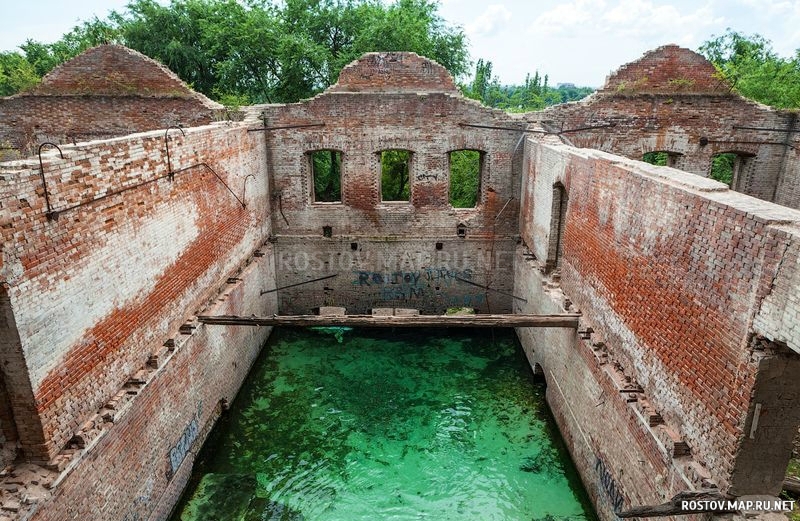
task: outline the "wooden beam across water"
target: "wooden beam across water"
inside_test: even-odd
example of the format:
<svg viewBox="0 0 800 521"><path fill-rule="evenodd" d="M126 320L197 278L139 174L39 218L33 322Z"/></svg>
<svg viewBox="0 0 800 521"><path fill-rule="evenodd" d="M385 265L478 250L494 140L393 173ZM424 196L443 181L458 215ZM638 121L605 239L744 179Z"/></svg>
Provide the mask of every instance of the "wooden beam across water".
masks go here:
<svg viewBox="0 0 800 521"><path fill-rule="evenodd" d="M199 322L210 325L259 326L344 327L375 327L379 328L394 327L408 328L415 327L540 327L577 329L579 314L561 314L545 315L523 314L477 314L475 315L417 315L403 316L399 315L387 316L361 315L286 315L260 316L235 316L231 315L213 316L198 316Z"/></svg>

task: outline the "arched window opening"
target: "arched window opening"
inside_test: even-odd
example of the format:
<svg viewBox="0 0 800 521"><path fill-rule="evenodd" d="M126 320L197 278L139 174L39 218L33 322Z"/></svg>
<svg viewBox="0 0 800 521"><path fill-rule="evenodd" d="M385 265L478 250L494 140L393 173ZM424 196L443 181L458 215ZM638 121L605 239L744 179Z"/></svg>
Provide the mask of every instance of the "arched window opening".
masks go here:
<svg viewBox="0 0 800 521"><path fill-rule="evenodd" d="M380 152L381 174L380 180L381 192L381 200L391 202L402 201L410 201L410 173L411 151L398 149L385 150Z"/></svg>
<svg viewBox="0 0 800 521"><path fill-rule="evenodd" d="M471 149L454 150L449 153L449 169L450 173L449 180L449 201L451 206L455 208L473 208L477 205L480 198L480 188L484 153L480 151Z"/></svg>
<svg viewBox="0 0 800 521"><path fill-rule="evenodd" d="M312 173L312 177L313 187L312 191L313 201L317 203L340 203L342 199L341 181L342 155L340 151L326 149L310 152L309 155Z"/></svg>

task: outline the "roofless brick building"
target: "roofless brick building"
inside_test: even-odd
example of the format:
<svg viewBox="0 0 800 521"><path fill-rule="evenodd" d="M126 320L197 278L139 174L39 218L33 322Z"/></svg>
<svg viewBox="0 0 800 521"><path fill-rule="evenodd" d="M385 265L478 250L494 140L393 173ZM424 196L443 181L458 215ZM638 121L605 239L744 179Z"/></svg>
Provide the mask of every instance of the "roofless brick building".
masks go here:
<svg viewBox="0 0 800 521"><path fill-rule="evenodd" d="M0 100L0 140L26 158L0 164L0 317L0 424L3 464L16 463L1 485L2 516L40 521L71 519L165 519L184 487L196 453L223 407L233 398L270 329L201 324L198 315L299 315L332 305L360 315L376 308L411 308L436 315L455 305L493 314L580 314L577 328L517 328L518 335L535 372L546 379L548 402L601 519L638 506L659 504L684 491L710 490L732 497L779 493L800 417L800 164L797 112L774 110L734 95L699 54L673 46L660 47L611 75L603 88L585 100L526 114L511 115L463 98L445 68L413 53L368 54L342 70L338 83L313 99L291 104L245 107L243 121L223 121L222 107L192 91L163 66L123 46L98 46L56 69L31 91ZM479 153L480 183L474 208L455 208L449 203L451 153L466 150ZM409 200L387 200L381 186L381 152L406 151ZM324 150L341 161L339 198L317 200L312 157ZM731 186L707 178L713 156L735 153ZM648 152L665 152L669 166L655 166L638 161Z"/></svg>

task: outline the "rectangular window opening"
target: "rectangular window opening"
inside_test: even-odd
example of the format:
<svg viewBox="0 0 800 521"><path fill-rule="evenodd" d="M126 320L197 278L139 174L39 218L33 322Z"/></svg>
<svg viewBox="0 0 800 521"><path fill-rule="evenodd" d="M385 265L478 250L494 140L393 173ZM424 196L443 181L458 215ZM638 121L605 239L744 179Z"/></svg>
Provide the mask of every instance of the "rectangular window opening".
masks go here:
<svg viewBox="0 0 800 521"><path fill-rule="evenodd" d="M663 166L676 167L681 156L681 154L667 151L656 151L643 154L642 161L658 166Z"/></svg>
<svg viewBox="0 0 800 521"><path fill-rule="evenodd" d="M338 151L325 149L316 151L309 153L312 171L313 185L313 201L319 203L342 203L341 181L342 153Z"/></svg>
<svg viewBox="0 0 800 521"><path fill-rule="evenodd" d="M410 168L411 152L407 150L391 149L393 150L385 150L380 153L381 170L381 176L380 180L381 188L381 200L390 202L399 201L410 201Z"/></svg>
<svg viewBox="0 0 800 521"><path fill-rule="evenodd" d="M477 150L464 149L449 152L449 159L450 176L449 199L450 205L455 208L474 208L479 202L481 172L483 153Z"/></svg>

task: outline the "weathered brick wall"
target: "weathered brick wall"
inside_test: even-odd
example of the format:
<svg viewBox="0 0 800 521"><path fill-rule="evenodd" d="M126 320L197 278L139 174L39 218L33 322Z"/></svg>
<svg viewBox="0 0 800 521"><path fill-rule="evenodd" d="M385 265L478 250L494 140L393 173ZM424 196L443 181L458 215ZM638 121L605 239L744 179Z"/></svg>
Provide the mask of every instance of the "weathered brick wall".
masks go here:
<svg viewBox="0 0 800 521"><path fill-rule="evenodd" d="M110 138L149 130L162 129L178 125L186 127L203 125L211 122L216 118L211 110L199 111L196 100L179 98L155 98L147 99L131 96L50 96L20 95L0 100L0 146L12 146L30 154L35 153L37 145L46 141L66 144Z"/></svg>
<svg viewBox="0 0 800 521"><path fill-rule="evenodd" d="M396 92L403 91L412 93L452 91L456 92L457 88L452 77L444 67L429 59L410 52L375 52L366 54L342 69L336 84L331 87L327 92Z"/></svg>
<svg viewBox="0 0 800 521"><path fill-rule="evenodd" d="M147 377L147 383L139 389L128 408L118 413L116 419L82 457L72 471L63 475L52 496L39 504L33 519L37 521L58 521L66 519L109 520L166 519L187 482L195 456L220 413L219 400L232 401L269 333L269 328L227 328L216 326L200 326L189 335L177 335L175 350L160 368ZM270 248L265 248L265 256L256 258L237 276L241 281L226 287L215 304L203 312L211 314L267 315L275 312L275 296L261 296L259 290L260 282L275 277Z"/></svg>
<svg viewBox="0 0 800 521"><path fill-rule="evenodd" d="M517 334L531 364L541 369L547 385L546 395L548 404L598 515L605 520L619 519L613 513L635 506L659 504L668 500L676 493L694 486L682 469L672 465L672 459L652 434L647 421L642 418L637 408L630 406L627 393L620 393L619 385L605 369L608 363L597 359L590 342L582 341L574 331L538 328L517 328ZM527 299L527 303L515 302L515 312L552 314L575 310L564 306L564 296L553 281L539 273L542 264L524 255L524 247L520 247L516 261L515 292Z"/></svg>
<svg viewBox="0 0 800 521"><path fill-rule="evenodd" d="M800 126L795 118L792 127L795 131L785 138L792 148L787 150L780 181L777 187L775 197L775 202L782 205L794 208L800 208Z"/></svg>
<svg viewBox="0 0 800 521"><path fill-rule="evenodd" d="M594 151L579 151L560 145L536 144L529 139L526 154L527 175L522 184L521 236L539 262L518 260L515 293L528 298L528 312L554 312L554 304L537 297L543 280L537 272L550 241L545 235L554 182L559 181L566 187L568 202L559 277L549 281L550 286L560 285L562 306L565 298L583 313L582 322L595 330L588 340L562 333L519 332L530 354L559 383L558 392L549 390L556 414L590 489L593 476L601 481L608 500L621 500L624 507L656 503L675 492L674 476L680 476L682 486L700 486L706 478L732 494L777 493L781 485L774 468L786 464L789 452L766 450L768 446L781 447L783 438L791 439L797 413L779 400L800 398L788 368L797 361L797 352L785 359L752 343L754 332L800 353L800 344L794 336L798 305L789 296L797 284L797 248L800 243L800 213L729 191L720 184L671 169L646 166ZM783 428L772 425L754 433L754 441L743 444L744 435L752 427L755 407L751 394L782 371L781 393L755 393L772 414L785 414ZM641 386L639 414L610 384ZM691 452L691 464L672 459L682 440ZM652 429L644 418L653 413L659 414L664 426ZM606 429L619 429L620 444ZM592 414L601 421L581 420ZM766 369L765 360L780 368ZM575 362L564 367L564 356Z"/></svg>
<svg viewBox="0 0 800 521"><path fill-rule="evenodd" d="M562 136L574 146L601 150L640 160L645 152L664 151L679 154L674 167L706 177L710 174L712 157L719 153L735 152L752 157L742 178L735 180L734 189L758 198L796 207L794 198L782 196L776 191L781 184L781 191L792 191L797 184L797 167L787 169L784 163L785 155L793 150L786 146L787 133L782 130L792 128L796 118L791 112L775 110L731 93L714 75L714 67L697 53L674 46L666 46L645 54L641 59L624 66L610 77L601 90L585 100L551 107L541 112L528 114L531 121L540 123L553 132L567 131Z"/></svg>
<svg viewBox="0 0 800 521"><path fill-rule="evenodd" d="M443 312L449 302L471 302L482 311L507 309L509 300L496 296L479 301L480 289L451 279L446 289L432 280L422 286L420 280L402 289L389 282L384 300L372 285L359 283L359 273L380 274L399 272L427 277L434 271L469 271L475 282L510 289L512 276L509 245L517 234L518 190L522 151L520 131L469 127L461 124L524 128L525 122L462 97L442 66L410 53L371 53L346 68L334 88L308 101L284 106L263 106L250 108L253 128L257 128L256 117L262 110L269 128L270 172L274 187L273 233L276 237L276 256L301 269L279 269L281 286L338 272L339 278L281 293L281 311L308 309L322 305L323 301L347 303L350 308L365 310L370 305L419 307L431 312ZM449 151L472 148L484 152L479 204L467 210L449 206ZM329 148L342 152L342 204L312 203L312 173L308 152ZM382 202L380 195L380 150L403 149L412 151L410 171L410 202ZM466 226L466 240L458 237L457 226ZM331 226L332 238L323 238L323 227ZM436 242L442 243L444 249L436 250Z"/></svg>
<svg viewBox="0 0 800 521"><path fill-rule="evenodd" d="M209 123L222 116L223 107L191 89L163 65L131 49L118 45L101 45L90 49L59 66L43 78L41 83L27 92L0 99L0 147L11 146L22 150L23 154L35 152L36 144L46 141L65 143L107 138L150 130L163 129L173 125L197 126Z"/></svg>
<svg viewBox="0 0 800 521"><path fill-rule="evenodd" d="M681 92L685 93L724 94L730 91L730 87L725 80L720 79L714 66L701 55L675 45L666 45L646 52L640 59L622 66L608 77L601 91L612 92L638 92L655 93L660 92L670 94Z"/></svg>
<svg viewBox="0 0 800 521"><path fill-rule="evenodd" d="M309 314L318 306L343 306L351 313L369 313L372 308L412 308L426 314L441 314L449 307L470 307L482 312L510 312L513 286L513 259L516 241L510 238L480 239L407 238L386 240L370 238L315 239L312 247L306 238L280 237L275 244L278 287L284 287L336 274L334 278L279 291L280 312L290 314ZM487 286L497 291L486 291ZM441 245L441 250L436 249L437 243Z"/></svg>
<svg viewBox="0 0 800 521"><path fill-rule="evenodd" d="M24 378L29 379L27 398L14 410L19 430L29 429L35 434L20 438L29 457L47 460L61 450L84 420L106 402L186 318L214 285L269 236L268 182L264 166L264 142L242 128L215 126L170 133L170 156L175 180L169 181L162 132L65 149L65 160L50 152L44 166L52 208L60 212L57 220L47 220L44 193L37 166L22 162L2 173L2 231L5 245L1 271L19 338L6 353L6 377L20 379L13 387L24 394ZM247 209L238 203L247 182ZM234 193L229 190L202 162L214 169ZM37 414L27 414L32 406Z"/></svg>

